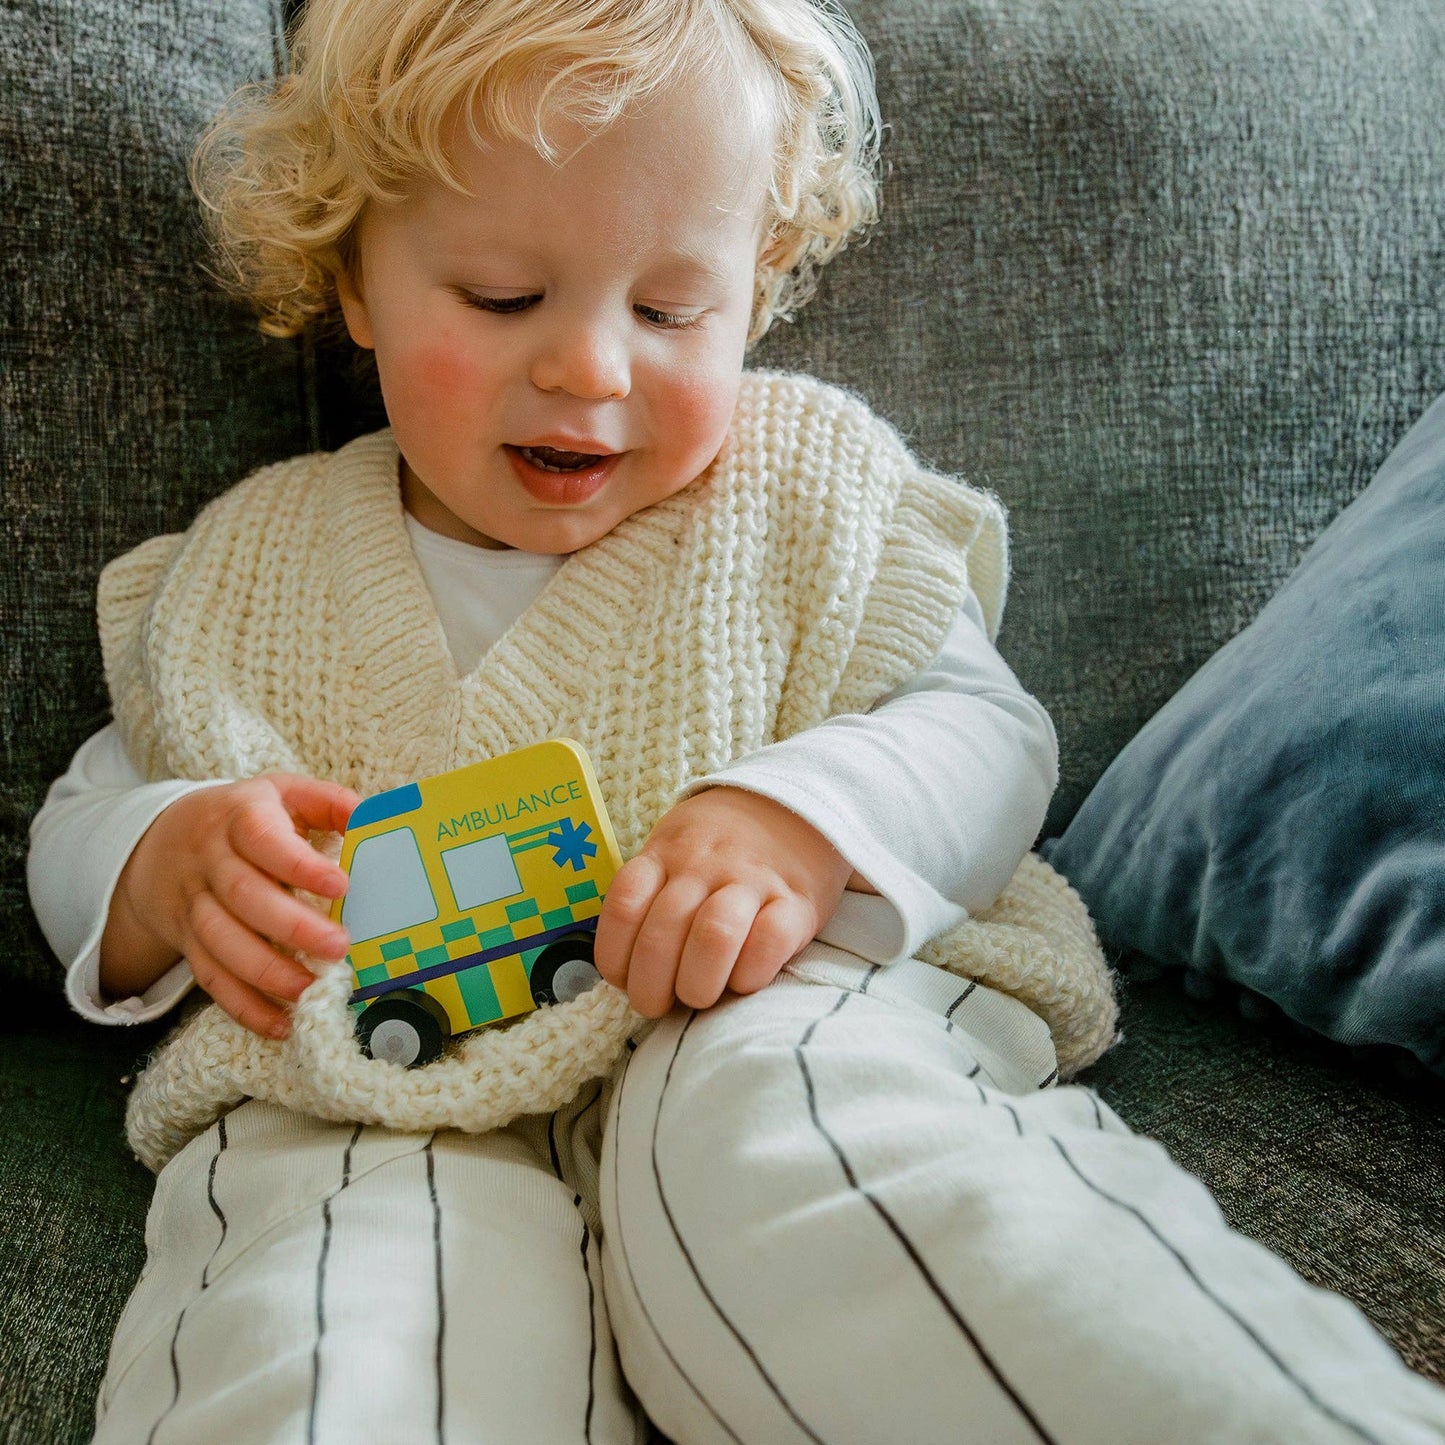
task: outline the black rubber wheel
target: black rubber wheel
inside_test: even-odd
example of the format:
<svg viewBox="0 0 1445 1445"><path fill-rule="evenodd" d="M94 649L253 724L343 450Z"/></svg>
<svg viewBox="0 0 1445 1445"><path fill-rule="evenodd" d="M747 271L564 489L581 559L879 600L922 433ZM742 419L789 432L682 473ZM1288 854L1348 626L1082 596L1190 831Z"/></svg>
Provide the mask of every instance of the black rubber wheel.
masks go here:
<svg viewBox="0 0 1445 1445"><path fill-rule="evenodd" d="M539 1006L568 1002L586 992L601 980L594 963L594 939L589 933L559 940L545 948L532 964L530 982L534 1002Z"/></svg>
<svg viewBox="0 0 1445 1445"><path fill-rule="evenodd" d="M444 1008L436 999L418 989L405 988L379 998L364 1010L357 1021L356 1031L363 1050L369 1057L412 1067L425 1065L439 1056L451 1030Z"/></svg>

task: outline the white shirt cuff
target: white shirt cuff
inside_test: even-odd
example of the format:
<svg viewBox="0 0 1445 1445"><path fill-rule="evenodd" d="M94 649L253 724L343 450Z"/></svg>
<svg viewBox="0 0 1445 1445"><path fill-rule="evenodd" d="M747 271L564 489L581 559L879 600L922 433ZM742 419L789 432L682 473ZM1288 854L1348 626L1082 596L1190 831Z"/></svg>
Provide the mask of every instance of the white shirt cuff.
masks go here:
<svg viewBox="0 0 1445 1445"><path fill-rule="evenodd" d="M215 784L211 782L165 781L86 800L83 818L78 813L59 825L66 830L86 830L70 850L71 871L68 877L53 881L31 873L30 886L37 913L59 958L66 965L65 994L71 1005L85 1018L108 1025L147 1022L168 1012L194 986L189 964L182 958L141 995L111 1000L100 991L100 945L116 886L128 859L148 828L165 809L182 796ZM71 906L48 896L62 888L72 893ZM74 908L74 896L84 898L92 907ZM103 827L88 826L101 822L95 810L103 811ZM77 922L85 931L77 937L73 926Z"/></svg>

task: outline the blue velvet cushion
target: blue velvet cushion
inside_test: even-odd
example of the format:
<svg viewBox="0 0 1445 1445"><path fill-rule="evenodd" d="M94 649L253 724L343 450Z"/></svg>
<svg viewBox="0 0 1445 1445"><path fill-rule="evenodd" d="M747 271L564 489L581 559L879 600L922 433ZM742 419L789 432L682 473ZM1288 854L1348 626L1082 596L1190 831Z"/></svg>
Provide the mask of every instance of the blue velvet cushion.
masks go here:
<svg viewBox="0 0 1445 1445"><path fill-rule="evenodd" d="M1271 1000L1298 1022L1344 1043L1400 1045L1445 1074L1445 396L1413 428L1367 488L1326 530L1252 624L1214 655L1119 754L1061 837L1044 850L1081 892L1110 945L1209 977L1225 977Z"/></svg>

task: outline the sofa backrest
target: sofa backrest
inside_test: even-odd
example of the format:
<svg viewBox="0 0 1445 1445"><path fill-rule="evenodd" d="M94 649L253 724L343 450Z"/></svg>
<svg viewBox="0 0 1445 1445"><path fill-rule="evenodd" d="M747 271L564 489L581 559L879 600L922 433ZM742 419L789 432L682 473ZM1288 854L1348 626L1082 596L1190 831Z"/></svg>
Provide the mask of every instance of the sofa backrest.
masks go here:
<svg viewBox="0 0 1445 1445"><path fill-rule="evenodd" d="M93 618L95 578L105 561L155 532L174 530L241 472L310 444L304 356L293 346L264 344L249 318L221 299L200 268L203 246L185 175L187 154L207 117L237 85L274 72L281 45L280 7L265 0L99 0L19 0L0 29L0 304L0 382L4 503L0 542L0 634L5 642L0 737L5 765L0 838L0 965L9 974L57 976L29 916L24 880L28 821L77 745L108 716Z"/></svg>
<svg viewBox="0 0 1445 1445"><path fill-rule="evenodd" d="M1436 119L1445 25L1439 0L1083 0L857 0L851 8L875 50L888 133L884 220L871 239L835 262L811 308L756 349L756 364L803 368L857 389L894 421L928 462L996 489L1012 512L1015 583L1000 645L1024 680L1050 706L1062 736L1063 781L1049 825L1057 831L1122 744L1218 644L1239 630L1445 381L1445 341L1438 310L1445 208L1445 137ZM152 533L181 528L202 502L261 462L341 440L379 421L334 361L298 343L267 342L208 283L184 169L198 127L236 83L275 73L283 48L280 0L19 0L0 39L0 172L4 521L0 533L4 810L0 822L0 946L10 975L54 977L23 898L26 827L49 782L107 713L92 614L95 577L104 562Z"/></svg>
<svg viewBox="0 0 1445 1445"><path fill-rule="evenodd" d="M1022 679L1048 706L1060 733L1062 778L1046 830L1058 833L1115 754L1216 648L1250 621L1326 523L1352 499L1445 382L1445 128L1440 119L1445 56L1445 3L1428 0L859 0L849 7L875 48L890 145L884 221L871 244L839 258L817 305L796 328L766 340L766 359L855 384L937 465L995 489L1009 507L1015 576L999 646Z"/></svg>

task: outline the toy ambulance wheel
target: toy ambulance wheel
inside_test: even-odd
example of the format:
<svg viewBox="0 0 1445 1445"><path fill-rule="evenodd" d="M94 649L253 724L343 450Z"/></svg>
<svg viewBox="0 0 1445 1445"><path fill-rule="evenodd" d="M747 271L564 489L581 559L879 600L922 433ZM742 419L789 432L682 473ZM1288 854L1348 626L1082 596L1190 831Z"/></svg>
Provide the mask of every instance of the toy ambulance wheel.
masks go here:
<svg viewBox="0 0 1445 1445"><path fill-rule="evenodd" d="M581 935L562 939L544 949L533 963L530 978L533 999L538 1006L569 1002L586 992L601 980L593 961L593 939L591 935Z"/></svg>
<svg viewBox="0 0 1445 1445"><path fill-rule="evenodd" d="M363 1049L371 1058L413 1067L427 1064L439 1056L451 1030L445 1011L439 1002L420 990L408 988L381 997L363 1011L357 1022L357 1034Z"/></svg>

